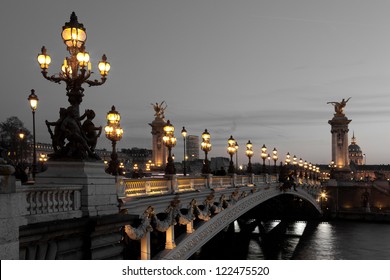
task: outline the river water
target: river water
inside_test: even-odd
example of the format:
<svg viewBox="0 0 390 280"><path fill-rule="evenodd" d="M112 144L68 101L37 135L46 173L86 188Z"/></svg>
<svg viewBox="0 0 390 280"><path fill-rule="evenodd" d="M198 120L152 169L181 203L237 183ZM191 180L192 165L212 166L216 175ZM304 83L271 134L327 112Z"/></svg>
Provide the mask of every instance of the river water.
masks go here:
<svg viewBox="0 0 390 280"><path fill-rule="evenodd" d="M390 224L360 222L354 221L332 221L330 222L322 222L311 227L311 230L304 231L308 223L302 222L295 222L290 224L287 229L286 233L278 243L267 249L265 249L261 242L261 238L255 233L259 230L256 228L249 240L247 258L252 260L259 259L287 259L310 260L390 260ZM275 221L265 225L271 228L279 222Z"/></svg>

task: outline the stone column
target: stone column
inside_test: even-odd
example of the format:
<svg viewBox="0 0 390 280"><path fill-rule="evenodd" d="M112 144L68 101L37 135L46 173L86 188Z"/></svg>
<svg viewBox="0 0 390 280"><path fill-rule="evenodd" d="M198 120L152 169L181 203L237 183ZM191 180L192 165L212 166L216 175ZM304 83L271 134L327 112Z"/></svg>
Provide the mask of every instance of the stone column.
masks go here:
<svg viewBox="0 0 390 280"><path fill-rule="evenodd" d="M349 132L348 124L352 121L343 116L337 116L335 115L332 120L327 121L331 125L332 143L332 159L335 163L337 165L336 169L350 170L349 169L348 143L348 130Z"/></svg>
<svg viewBox="0 0 390 280"><path fill-rule="evenodd" d="M14 175L13 177L14 167L0 163L0 260L19 260L19 227L27 223L26 219L22 216L26 214L26 198L24 193L20 192L21 193L16 192L18 187L20 187L20 181L16 181Z"/></svg>
<svg viewBox="0 0 390 280"><path fill-rule="evenodd" d="M175 241L174 226L175 225L171 225L166 232L166 240L165 249L169 249L167 250L174 249L176 246Z"/></svg>
<svg viewBox="0 0 390 280"><path fill-rule="evenodd" d="M195 230L193 226L193 221L192 221L186 225L186 233L190 234L194 232Z"/></svg>
<svg viewBox="0 0 390 280"><path fill-rule="evenodd" d="M148 124L153 128L151 132L153 137L152 138L152 161L155 165L155 167L163 169L165 167L167 160L167 151L166 147L165 147L162 139L164 135L164 131L163 129L166 124L165 120L161 118L157 117L156 117L154 121Z"/></svg>
<svg viewBox="0 0 390 280"><path fill-rule="evenodd" d="M141 260L150 260L151 252L150 237L150 233L149 230L141 240Z"/></svg>

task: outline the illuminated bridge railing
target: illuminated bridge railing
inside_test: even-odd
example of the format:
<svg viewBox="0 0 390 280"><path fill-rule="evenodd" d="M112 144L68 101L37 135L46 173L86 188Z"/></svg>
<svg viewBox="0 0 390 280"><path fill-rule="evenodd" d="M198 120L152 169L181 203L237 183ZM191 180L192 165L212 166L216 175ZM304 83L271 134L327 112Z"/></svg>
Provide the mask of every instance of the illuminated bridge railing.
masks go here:
<svg viewBox="0 0 390 280"><path fill-rule="evenodd" d="M260 186L278 182L278 179L276 175L244 175L222 176L211 176L197 177L180 177L174 176L170 179L166 178L145 178L137 179L121 178L118 183L118 196L121 197L147 196L196 191L200 191L206 189L224 189L233 187L248 186Z"/></svg>

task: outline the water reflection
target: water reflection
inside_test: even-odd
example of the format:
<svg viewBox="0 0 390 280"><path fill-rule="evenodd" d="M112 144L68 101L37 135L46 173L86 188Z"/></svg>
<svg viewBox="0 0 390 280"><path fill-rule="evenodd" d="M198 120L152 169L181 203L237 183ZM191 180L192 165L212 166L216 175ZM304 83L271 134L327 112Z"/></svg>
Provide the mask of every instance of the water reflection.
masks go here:
<svg viewBox="0 0 390 280"><path fill-rule="evenodd" d="M313 224L301 222L297 222L289 224L283 237L276 242L269 244L262 244L261 238L255 237L250 240L247 259L286 259L321 260L344 259L352 260L357 259L368 259L373 260L390 259L390 224L380 224L348 221L346 222L324 222L317 224ZM274 221L263 226L265 227L272 228L276 226Z"/></svg>

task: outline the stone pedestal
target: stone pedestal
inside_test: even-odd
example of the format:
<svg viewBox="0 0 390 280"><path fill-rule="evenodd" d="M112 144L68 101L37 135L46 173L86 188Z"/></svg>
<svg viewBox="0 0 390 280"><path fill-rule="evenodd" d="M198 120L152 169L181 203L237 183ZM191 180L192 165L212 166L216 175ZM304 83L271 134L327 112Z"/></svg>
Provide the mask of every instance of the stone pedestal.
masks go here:
<svg viewBox="0 0 390 280"><path fill-rule="evenodd" d="M331 121L330 119L328 122L331 126L332 142L332 160L336 164L336 169L341 171L346 172L350 171L349 167L348 144L348 130L349 132L348 124L352 121L343 115L335 114Z"/></svg>
<svg viewBox="0 0 390 280"><path fill-rule="evenodd" d="M49 161L47 164L48 168L45 172L37 174L36 179L35 186L43 186L47 185L52 186L58 186L58 188L69 186L82 186L81 197L81 209L84 216L97 216L115 214L119 212L115 177L106 173L104 169L104 163L101 161L97 162L77 161Z"/></svg>
<svg viewBox="0 0 390 280"><path fill-rule="evenodd" d="M165 167L165 166L167 159L167 152L163 142L164 131L163 129L166 124L165 120L161 118L157 117L156 117L154 121L148 124L153 128L151 132L153 137L152 138L152 161L157 168Z"/></svg>
<svg viewBox="0 0 390 280"><path fill-rule="evenodd" d="M24 193L17 193L16 190L20 185L20 181L15 181L15 177L11 175L14 171L14 167L7 165L2 165L0 162L0 260L15 260L19 259L19 227L27 223L25 218L24 218L26 206L26 199Z"/></svg>

